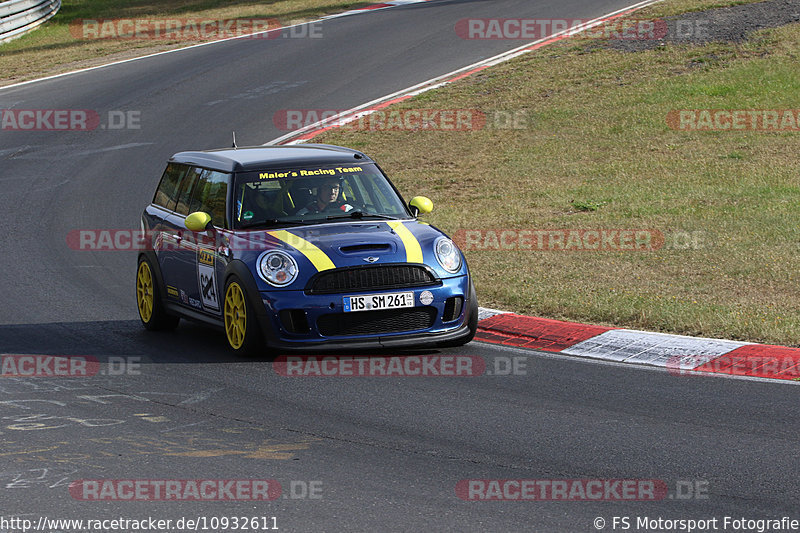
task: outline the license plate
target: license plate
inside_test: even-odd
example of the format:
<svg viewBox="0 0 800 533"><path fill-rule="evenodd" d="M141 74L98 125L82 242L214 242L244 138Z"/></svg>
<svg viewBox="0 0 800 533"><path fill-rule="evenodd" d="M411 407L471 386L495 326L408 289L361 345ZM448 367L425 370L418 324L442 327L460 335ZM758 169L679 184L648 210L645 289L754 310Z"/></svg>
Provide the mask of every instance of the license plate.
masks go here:
<svg viewBox="0 0 800 533"><path fill-rule="evenodd" d="M368 295L350 296L343 297L344 312L349 312L392 309L410 307L414 306L414 292L407 292L405 293L379 294Z"/></svg>

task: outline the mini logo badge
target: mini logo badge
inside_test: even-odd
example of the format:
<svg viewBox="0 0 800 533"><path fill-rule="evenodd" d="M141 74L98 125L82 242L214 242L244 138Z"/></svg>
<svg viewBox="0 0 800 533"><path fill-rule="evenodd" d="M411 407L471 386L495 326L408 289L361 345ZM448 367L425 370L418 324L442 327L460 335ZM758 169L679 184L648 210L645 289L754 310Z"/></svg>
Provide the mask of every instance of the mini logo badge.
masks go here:
<svg viewBox="0 0 800 533"><path fill-rule="evenodd" d="M363 258L363 260L369 263L373 263L379 260L379 257L369 256L370 257Z"/></svg>
<svg viewBox="0 0 800 533"><path fill-rule="evenodd" d="M422 292L419 297L420 301L423 305L428 305L432 303L434 299L433 294L429 291L425 290L427 291Z"/></svg>

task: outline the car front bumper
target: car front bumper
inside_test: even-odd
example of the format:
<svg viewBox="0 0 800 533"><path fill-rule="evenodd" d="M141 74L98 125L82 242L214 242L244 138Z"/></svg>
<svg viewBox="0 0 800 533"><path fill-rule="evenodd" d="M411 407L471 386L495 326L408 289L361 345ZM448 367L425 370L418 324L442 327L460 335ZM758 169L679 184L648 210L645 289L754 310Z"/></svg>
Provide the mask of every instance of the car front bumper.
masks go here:
<svg viewBox="0 0 800 533"><path fill-rule="evenodd" d="M267 345L273 348L290 351L323 349L402 347L430 345L457 340L470 334L469 323L471 309L469 275L452 278L442 279L438 285L400 289L351 292L339 294L309 295L302 291L273 291L260 293L263 313L259 313L262 329ZM415 306L386 312L374 311L344 312L344 296L399 293L413 292ZM375 331L357 334L345 332L333 334L322 325L331 322L345 324L344 329L348 330L347 324L357 322L367 330L377 327ZM418 322L403 326L403 319L409 315L429 317L423 328ZM391 331L380 331L380 326L372 323L390 314ZM434 299L426 305L419 300L424 292L429 292ZM460 297L460 310L454 315L452 304ZM291 320L286 317L292 316L300 320Z"/></svg>

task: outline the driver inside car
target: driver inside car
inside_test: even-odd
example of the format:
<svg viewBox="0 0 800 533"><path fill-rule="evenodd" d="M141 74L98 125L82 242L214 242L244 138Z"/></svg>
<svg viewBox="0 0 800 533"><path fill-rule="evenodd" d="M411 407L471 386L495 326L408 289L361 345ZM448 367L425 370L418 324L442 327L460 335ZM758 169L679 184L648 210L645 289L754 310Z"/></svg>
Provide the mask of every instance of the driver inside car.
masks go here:
<svg viewBox="0 0 800 533"><path fill-rule="evenodd" d="M317 193L314 200L296 213L298 215L312 214L328 212L333 212L338 210L346 213L354 209L354 206L341 200L340 196L342 187L341 179L337 178L325 178L317 187Z"/></svg>

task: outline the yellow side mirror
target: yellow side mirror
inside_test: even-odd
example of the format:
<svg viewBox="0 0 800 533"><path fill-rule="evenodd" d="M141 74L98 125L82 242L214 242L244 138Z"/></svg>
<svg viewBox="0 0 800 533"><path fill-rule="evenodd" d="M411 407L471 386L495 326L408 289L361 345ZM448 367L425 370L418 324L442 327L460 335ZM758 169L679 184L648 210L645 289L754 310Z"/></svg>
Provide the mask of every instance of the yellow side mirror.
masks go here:
<svg viewBox="0 0 800 533"><path fill-rule="evenodd" d="M433 209L433 202L428 198L424 196L416 196L410 200L409 205L413 211L411 212L415 211L415 216L419 214L423 214L430 213Z"/></svg>
<svg viewBox="0 0 800 533"><path fill-rule="evenodd" d="M185 225L188 230L195 232L202 232L207 229L211 221L211 217L208 213L197 211L188 215L185 220Z"/></svg>

